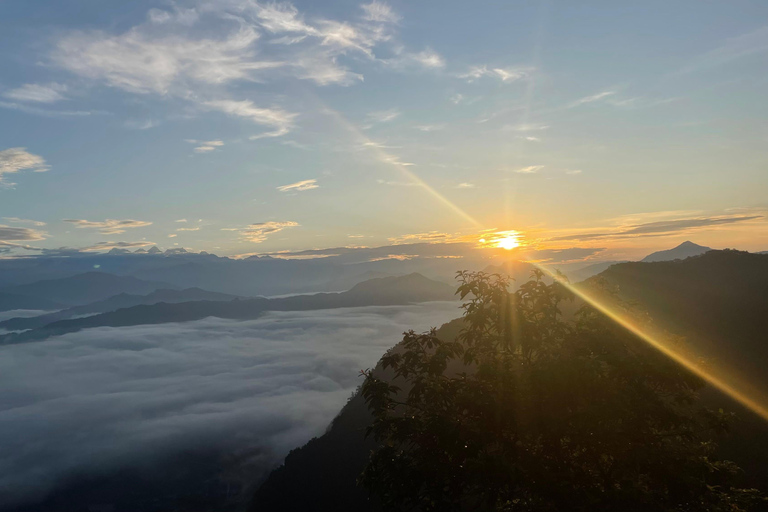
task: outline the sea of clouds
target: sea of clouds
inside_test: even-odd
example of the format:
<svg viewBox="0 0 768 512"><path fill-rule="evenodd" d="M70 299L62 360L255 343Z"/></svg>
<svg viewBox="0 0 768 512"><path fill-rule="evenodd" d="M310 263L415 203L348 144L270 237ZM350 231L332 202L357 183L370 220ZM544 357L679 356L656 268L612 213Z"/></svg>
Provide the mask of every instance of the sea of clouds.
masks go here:
<svg viewBox="0 0 768 512"><path fill-rule="evenodd" d="M224 452L258 454L251 475L264 474L293 448L322 433L358 385L360 369L374 366L384 352L399 341L404 330L425 330L460 316L457 302L436 302L407 306L352 308L303 312L272 312L256 320L235 321L212 318L180 324L91 329L32 343L0 347L0 435L4 449L0 462L0 493L8 504L38 500L68 479L93 473L104 474L141 463L150 469L152 460L163 461L201 447Z"/></svg>

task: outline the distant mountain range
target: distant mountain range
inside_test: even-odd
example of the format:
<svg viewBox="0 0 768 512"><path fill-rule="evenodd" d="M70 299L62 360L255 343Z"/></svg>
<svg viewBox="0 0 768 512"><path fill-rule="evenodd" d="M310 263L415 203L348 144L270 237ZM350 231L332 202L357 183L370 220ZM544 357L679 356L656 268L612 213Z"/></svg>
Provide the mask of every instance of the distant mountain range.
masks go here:
<svg viewBox="0 0 768 512"><path fill-rule="evenodd" d="M0 322L0 329L11 331L18 331L38 328L57 321L69 319L75 317L108 312L139 305L149 305L162 302L167 303L176 303L194 301L229 301L242 297L203 290L199 288L191 288L183 290L160 289L146 295L141 295L122 293L100 301L85 305L65 309L51 313L33 317L15 318Z"/></svg>
<svg viewBox="0 0 768 512"><path fill-rule="evenodd" d="M675 333L687 336L692 343L714 348L738 368L749 368L758 375L762 369L762 382L768 385L764 370L768 360L768 344L764 335L768 330L768 316L764 313L768 300L768 256L727 250L710 252L682 260L644 263L636 262L614 264L593 279L615 286L624 299L637 301L660 324ZM355 394L335 419L325 434L290 452L283 465L273 471L255 494L249 512L280 510L311 510L319 512L346 510L370 512L383 510L355 483L369 456L376 443L363 435L372 418L362 397ZM712 403L738 411L745 420L733 427L738 434L726 439L721 446L722 453L744 467L755 480L750 486L768 477L768 425L721 395L712 393ZM458 318L438 329L438 336L446 340L455 339L462 326ZM376 367L382 379L390 378L382 367ZM326 469L332 460L334 471ZM588 280L580 286L592 286Z"/></svg>
<svg viewBox="0 0 768 512"><path fill-rule="evenodd" d="M459 267L477 269L488 263L474 258L459 259L427 257L410 259L393 257L390 252L398 250L391 248L370 248L365 255L345 254L343 247L338 250L343 254L307 259L285 259L267 256L256 256L240 259L221 257L204 252L194 253L178 250L162 252L150 250L139 254L117 251L111 254L76 253L69 255L0 259L0 292L12 293L9 288L43 281L66 278L95 271L152 282L165 283L160 288L186 289L192 287L240 296L269 296L289 294L348 290L356 284L371 278L404 275L415 272L436 280L452 283L455 272ZM153 290L137 291L115 289L99 300L121 292L145 294ZM426 246L425 252L430 250L430 244L420 244Z"/></svg>
<svg viewBox="0 0 768 512"><path fill-rule="evenodd" d="M227 301L219 300L206 300L175 303L160 302L147 305L138 305L82 318L59 320L25 332L0 335L0 344L18 343L43 340L51 336L74 332L87 328L108 326L119 327L135 325L193 321L209 317L232 319L250 319L257 318L266 311L295 311L381 305L398 305L429 301L452 300L456 299L454 287L432 280L415 273L404 276L379 278L363 282L345 292L294 296L279 298L257 298ZM16 325L27 319L16 319Z"/></svg>
<svg viewBox="0 0 768 512"><path fill-rule="evenodd" d="M176 288L175 286L160 282L150 282L128 276L120 276L102 272L89 272L68 277L56 279L44 280L28 284L13 286L2 289L0 293L9 294L73 306L86 304L105 299L120 293L139 294L146 294L161 288Z"/></svg>

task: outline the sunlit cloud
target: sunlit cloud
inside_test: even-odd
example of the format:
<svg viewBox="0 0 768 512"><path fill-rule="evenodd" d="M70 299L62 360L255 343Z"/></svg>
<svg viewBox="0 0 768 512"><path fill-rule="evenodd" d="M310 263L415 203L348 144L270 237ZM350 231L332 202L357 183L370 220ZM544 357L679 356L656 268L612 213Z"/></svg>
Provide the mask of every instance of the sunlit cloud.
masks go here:
<svg viewBox="0 0 768 512"><path fill-rule="evenodd" d="M198 153L205 153L214 151L218 148L224 145L224 141L219 140L201 141L199 140L189 139L185 142L198 145L192 150Z"/></svg>
<svg viewBox="0 0 768 512"><path fill-rule="evenodd" d="M29 224L39 227L45 226L46 224L45 222L28 219L24 219L16 217L4 217L2 219L12 223Z"/></svg>
<svg viewBox="0 0 768 512"><path fill-rule="evenodd" d="M93 245L79 248L78 250L84 252L97 252L115 249L127 249L145 247L156 245L154 242L147 241L127 242L121 241L115 242L108 241L104 242L99 242Z"/></svg>
<svg viewBox="0 0 768 512"><path fill-rule="evenodd" d="M4 175L16 173L23 170L30 170L34 172L44 172L49 170L49 166L46 163L43 157L27 152L25 147L16 147L0 151L0 186L4 183Z"/></svg>
<svg viewBox="0 0 768 512"><path fill-rule="evenodd" d="M36 229L16 227L12 227L5 225L0 225L0 241L35 241L42 240L46 238L47 233Z"/></svg>
<svg viewBox="0 0 768 512"><path fill-rule="evenodd" d="M565 173L569 175L575 175L582 174L582 170L578 169L573 169L575 170L566 170Z"/></svg>
<svg viewBox="0 0 768 512"><path fill-rule="evenodd" d="M287 228L300 226L297 222L291 221L270 221L268 222L252 224L244 228L237 229L240 233L242 241L243 240L256 243L264 242L268 236L281 231Z"/></svg>
<svg viewBox="0 0 768 512"><path fill-rule="evenodd" d="M90 221L82 219L63 219L63 221L74 224L77 228L92 229L96 229L103 234L119 234L124 233L126 229L130 229L149 226L153 222L145 221L141 221L129 219L121 220L111 219L107 219L104 221Z"/></svg>
<svg viewBox="0 0 768 512"><path fill-rule="evenodd" d="M178 232L193 232L198 231L201 229L198 225L197 227L192 227L184 228L184 227L175 229Z"/></svg>
<svg viewBox="0 0 768 512"><path fill-rule="evenodd" d="M544 165L532 165L524 167L515 169L514 171L515 173L526 174L532 174L537 173L542 169L544 168Z"/></svg>
<svg viewBox="0 0 768 512"><path fill-rule="evenodd" d="M518 123L520 124L509 125L505 125L501 128L504 130L507 130L519 132L526 132L543 131L549 129L549 125L537 123Z"/></svg>
<svg viewBox="0 0 768 512"><path fill-rule="evenodd" d="M475 188L475 185L472 183L464 182L457 185L456 184L456 188L463 189L468 189Z"/></svg>
<svg viewBox="0 0 768 512"><path fill-rule="evenodd" d="M280 108L265 108L256 106L252 101L248 100L237 101L235 100L216 100L214 101L207 101L202 104L211 109L220 111L232 116L245 118L257 124L272 127L273 131L259 134L250 137L251 140L267 137L276 137L284 135L288 133L292 127L297 114L288 112Z"/></svg>
<svg viewBox="0 0 768 512"><path fill-rule="evenodd" d="M309 179L290 184L277 187L277 191L278 190L282 192L295 191L304 191L314 189L319 187L316 179Z"/></svg>

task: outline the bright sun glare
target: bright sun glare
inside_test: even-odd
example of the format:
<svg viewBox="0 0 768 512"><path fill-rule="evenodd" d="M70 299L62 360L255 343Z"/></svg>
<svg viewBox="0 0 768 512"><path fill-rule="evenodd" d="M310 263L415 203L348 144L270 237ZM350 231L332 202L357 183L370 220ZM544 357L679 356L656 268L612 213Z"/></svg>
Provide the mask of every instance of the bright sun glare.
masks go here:
<svg viewBox="0 0 768 512"><path fill-rule="evenodd" d="M510 250L515 248L520 245L517 235L508 235L496 241L496 246L503 249Z"/></svg>

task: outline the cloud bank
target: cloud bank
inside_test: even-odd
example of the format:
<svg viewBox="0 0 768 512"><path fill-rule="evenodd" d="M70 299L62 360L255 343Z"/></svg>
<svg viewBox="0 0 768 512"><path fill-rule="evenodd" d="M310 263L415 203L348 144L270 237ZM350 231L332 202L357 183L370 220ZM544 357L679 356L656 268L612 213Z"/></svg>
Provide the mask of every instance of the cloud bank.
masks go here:
<svg viewBox="0 0 768 512"><path fill-rule="evenodd" d="M288 451L322 432L360 381L357 370L374 365L382 353L399 341L404 330L436 327L460 314L456 302L409 306L356 308L307 312L271 313L257 320L240 322L212 318L196 322L123 328L99 328L50 339L44 342L0 347L0 387L5 390L0 401L0 436L4 441L4 455L0 460L0 492L7 505L41 498L68 477L110 474L139 464L152 466L180 454L203 447L226 454L254 450L261 453L260 464L242 479L251 482L281 460ZM213 466L212 471L226 472L229 468Z"/></svg>

